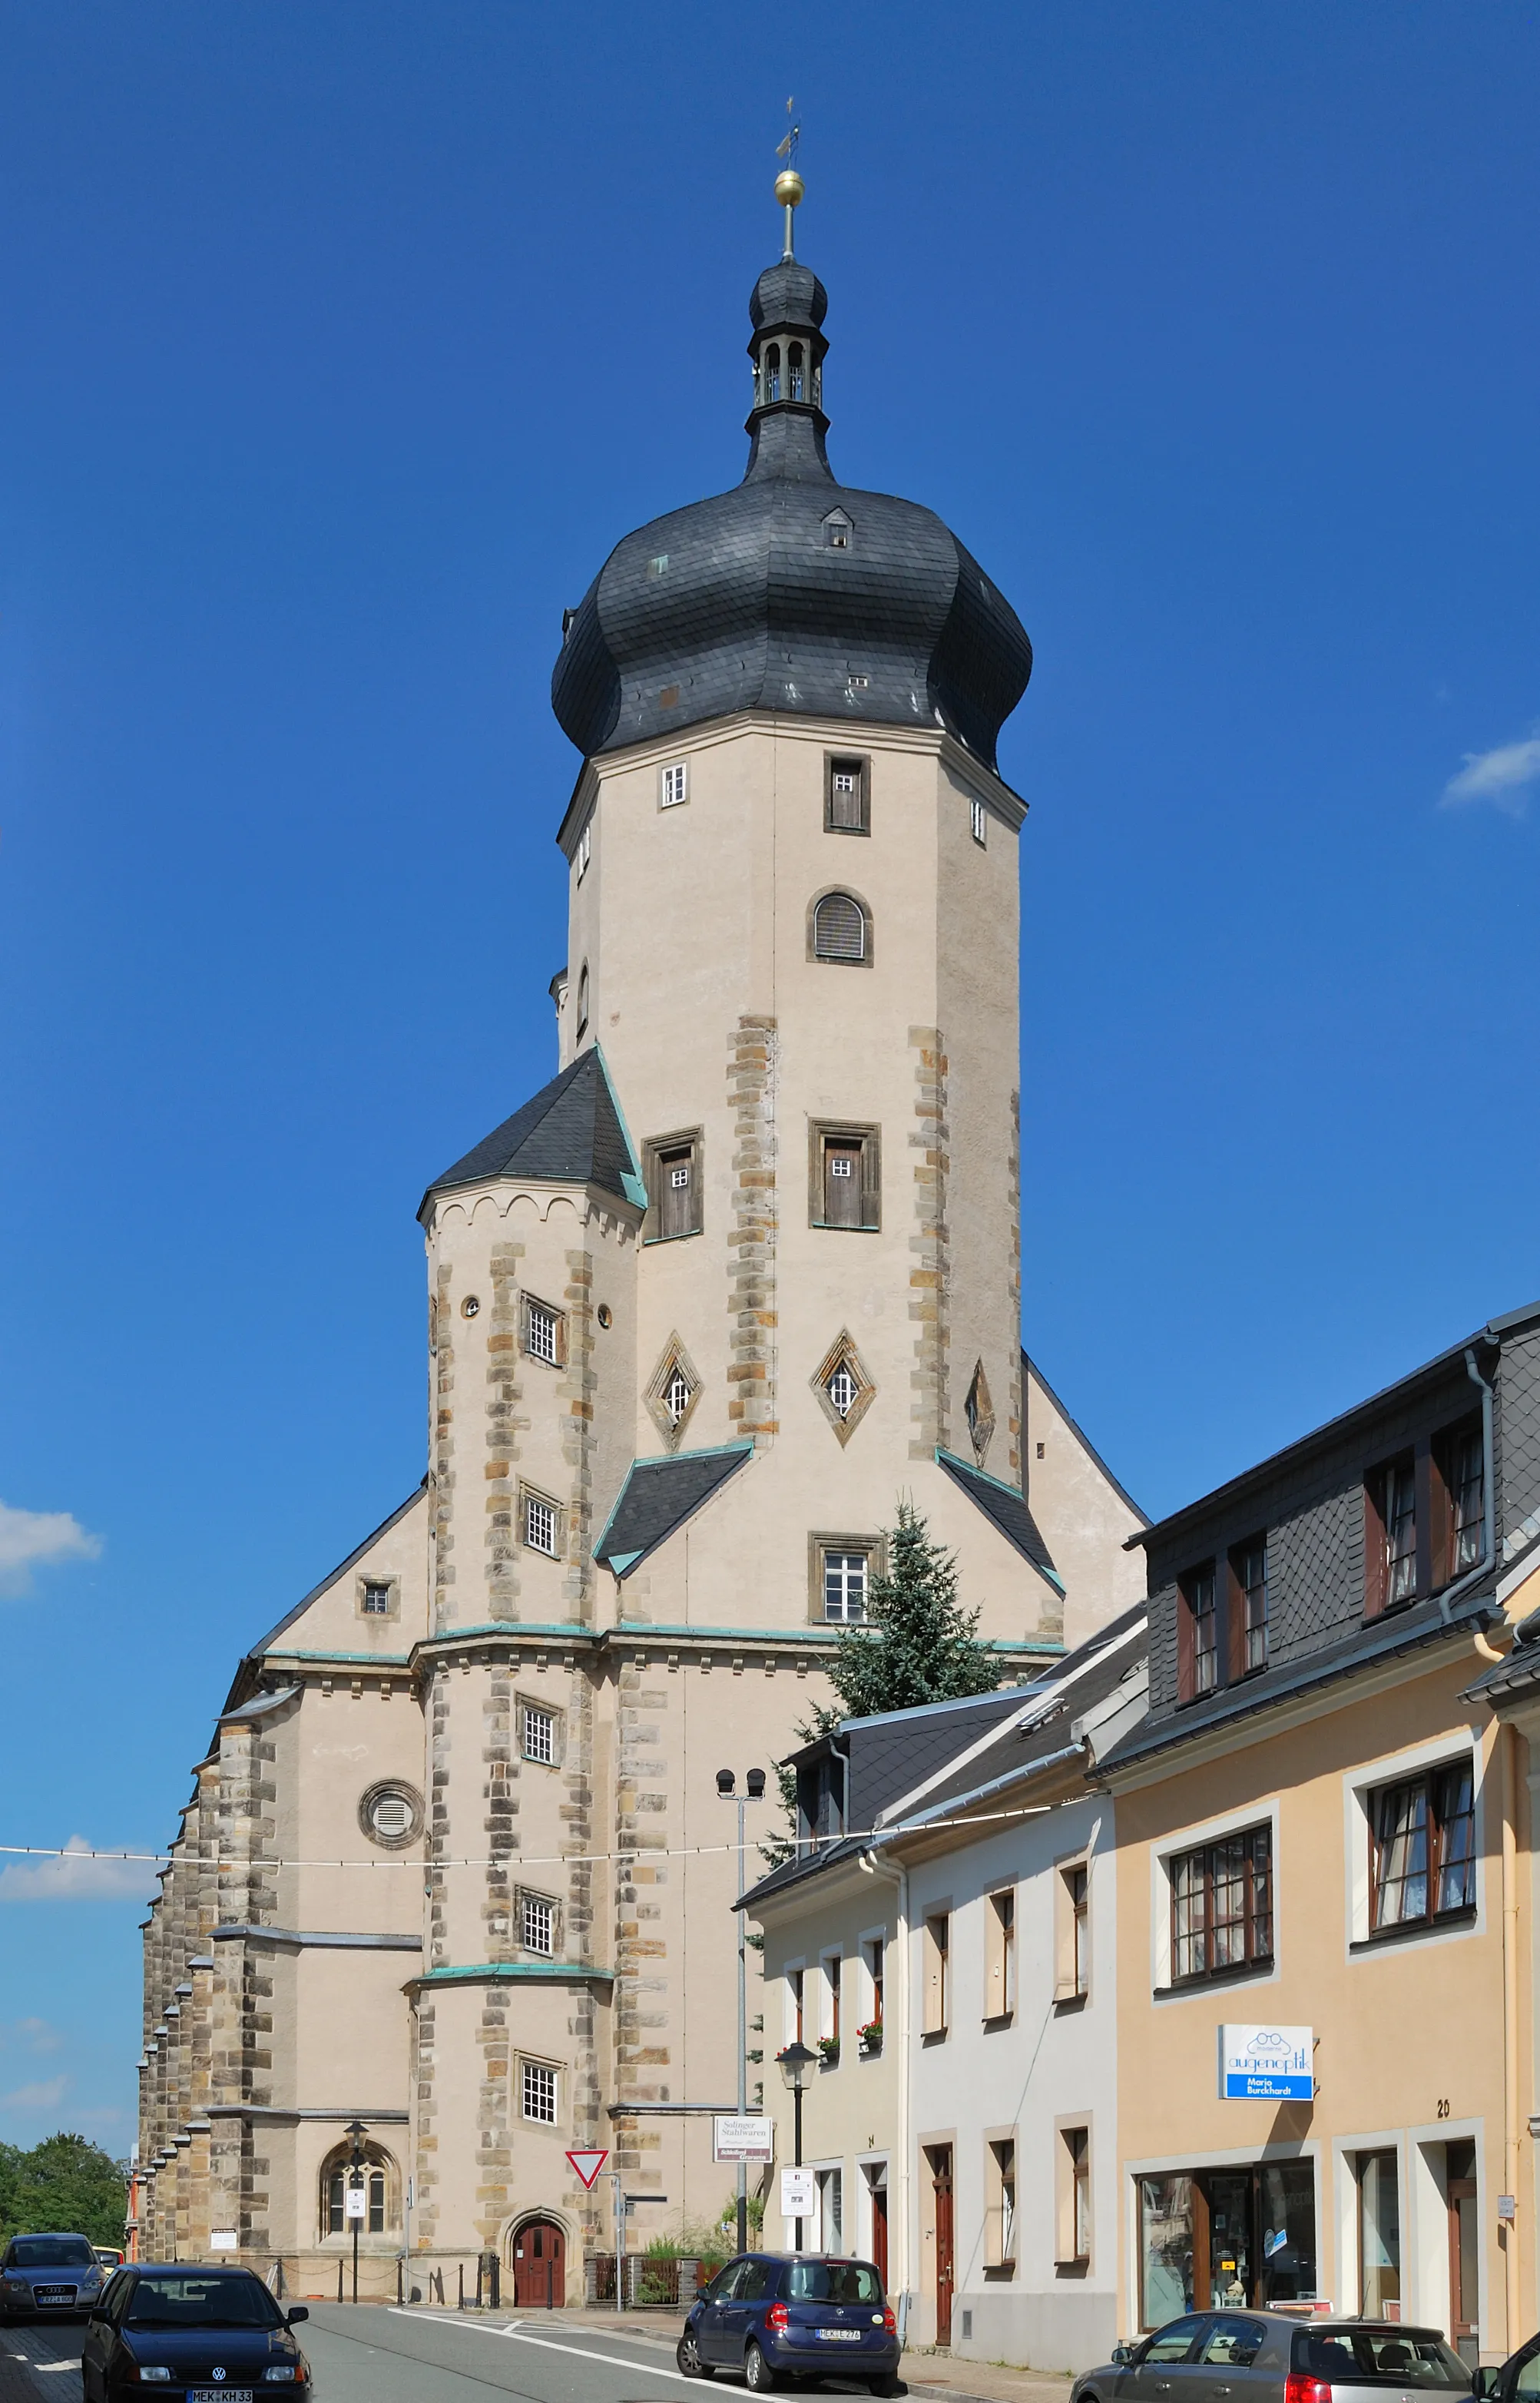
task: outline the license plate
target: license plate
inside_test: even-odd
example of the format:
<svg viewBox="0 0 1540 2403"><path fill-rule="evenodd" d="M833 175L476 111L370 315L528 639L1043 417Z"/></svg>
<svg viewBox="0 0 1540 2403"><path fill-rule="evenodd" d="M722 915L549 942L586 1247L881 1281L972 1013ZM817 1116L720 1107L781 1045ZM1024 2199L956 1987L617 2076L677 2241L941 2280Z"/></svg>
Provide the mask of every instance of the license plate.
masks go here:
<svg viewBox="0 0 1540 2403"><path fill-rule="evenodd" d="M252 2388L233 2388L227 2386L205 2387L189 2387L187 2391L187 2403L253 2403Z"/></svg>
<svg viewBox="0 0 1540 2403"><path fill-rule="evenodd" d="M858 2329L837 2327L825 2327L817 2332L824 2340L859 2341L862 2332Z"/></svg>
<svg viewBox="0 0 1540 2403"><path fill-rule="evenodd" d="M69 2306L75 2302L76 2289L72 2286L36 2286L34 2290L34 2301L39 2305Z"/></svg>

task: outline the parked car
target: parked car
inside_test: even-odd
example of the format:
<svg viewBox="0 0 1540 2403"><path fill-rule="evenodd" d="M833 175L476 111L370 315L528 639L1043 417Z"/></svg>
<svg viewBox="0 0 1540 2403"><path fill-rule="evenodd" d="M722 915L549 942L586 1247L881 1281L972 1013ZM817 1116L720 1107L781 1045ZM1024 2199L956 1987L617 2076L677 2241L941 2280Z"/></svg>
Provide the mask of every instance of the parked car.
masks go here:
<svg viewBox="0 0 1540 2403"><path fill-rule="evenodd" d="M291 2330L309 2316L303 2305L283 2312L260 2279L248 2270L132 2263L115 2275L88 2325L80 2365L85 2403L122 2403L140 2396L146 2383L170 2403L202 2395L233 2397L260 2388L265 2395L277 2387L309 2396L310 2367Z"/></svg>
<svg viewBox="0 0 1540 2403"><path fill-rule="evenodd" d="M1472 2376L1473 2392L1478 2398L1490 2398L1490 2403L1527 2403L1527 2398L1540 2395L1540 2333L1519 2347L1500 2368L1478 2368Z"/></svg>
<svg viewBox="0 0 1540 2403"><path fill-rule="evenodd" d="M123 2249L105 2246L94 2246L94 2251L104 2276L110 2276L113 2271L124 2263L126 2257Z"/></svg>
<svg viewBox="0 0 1540 2403"><path fill-rule="evenodd" d="M93 2308L104 2279L93 2247L82 2234L42 2232L14 2236L0 2258L0 2321L65 2316Z"/></svg>
<svg viewBox="0 0 1540 2403"><path fill-rule="evenodd" d="M1383 2321L1323 2318L1302 2323L1296 2313L1226 2310L1189 2313L1132 2346L1119 2345L1109 2365L1079 2374L1071 2389L1071 2403L1364 2403L1375 2395L1408 2399L1416 2394L1469 2396L1473 2372L1450 2348L1440 2331Z"/></svg>
<svg viewBox="0 0 1540 2403"><path fill-rule="evenodd" d="M875 2396L891 2396L899 2392L896 2374L901 2350L894 2311L887 2304L881 2275L873 2264L836 2257L756 2253L729 2261L697 2297L676 2347L677 2364L686 2377L711 2377L718 2368L740 2371L753 2393L765 2393L792 2379L837 2376L865 2382Z"/></svg>

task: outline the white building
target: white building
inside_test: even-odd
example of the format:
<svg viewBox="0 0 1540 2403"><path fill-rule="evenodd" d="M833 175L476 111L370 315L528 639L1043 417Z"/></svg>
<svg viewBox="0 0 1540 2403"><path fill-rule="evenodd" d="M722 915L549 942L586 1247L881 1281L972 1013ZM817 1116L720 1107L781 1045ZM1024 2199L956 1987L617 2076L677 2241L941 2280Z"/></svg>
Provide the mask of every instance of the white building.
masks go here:
<svg viewBox="0 0 1540 2403"><path fill-rule="evenodd" d="M764 1929L767 2043L802 2041L829 2054L804 2094L802 2155L817 2181L803 2246L876 2257L895 2293L908 2291L909 2341L1045 2368L1077 2368L1104 2358L1117 2335L1116 1879L1112 1800L1087 1785L1097 1759L1144 1715L1147 1698L1144 1609L1136 1604L1054 1668L1034 1689L851 1722L796 1757L805 1851L754 1889L747 1905ZM782 2164L795 2157L792 2098L767 2078ZM793 2244L772 2181L766 2241ZM876 2007L882 2021L880 2048L857 2039Z"/></svg>

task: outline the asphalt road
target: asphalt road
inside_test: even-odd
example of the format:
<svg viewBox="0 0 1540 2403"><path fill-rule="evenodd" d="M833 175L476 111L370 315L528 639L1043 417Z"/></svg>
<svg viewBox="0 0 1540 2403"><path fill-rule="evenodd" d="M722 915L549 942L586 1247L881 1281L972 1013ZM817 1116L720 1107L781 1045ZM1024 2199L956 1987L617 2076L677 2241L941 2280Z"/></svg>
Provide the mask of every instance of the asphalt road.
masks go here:
<svg viewBox="0 0 1540 2403"><path fill-rule="evenodd" d="M484 2403L489 2394L517 2396L524 2403L678 2403L688 2388L703 2403L708 2387L684 2379L674 2368L671 2345L534 2319L493 2320L379 2306L317 2305L301 2334L320 2403ZM76 2325L0 2329L0 2403L82 2403L78 2363L82 2329ZM825 2392L848 2395L866 2390L830 2381ZM739 2380L723 2382L727 2396L743 2394Z"/></svg>

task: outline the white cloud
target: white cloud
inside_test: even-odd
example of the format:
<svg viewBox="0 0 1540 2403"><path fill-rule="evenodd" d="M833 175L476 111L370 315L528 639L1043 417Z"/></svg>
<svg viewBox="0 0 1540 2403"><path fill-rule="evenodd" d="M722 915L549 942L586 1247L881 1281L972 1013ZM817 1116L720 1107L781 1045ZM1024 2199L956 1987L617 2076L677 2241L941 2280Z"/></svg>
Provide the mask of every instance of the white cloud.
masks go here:
<svg viewBox="0 0 1540 2403"><path fill-rule="evenodd" d="M32 1568L63 1560L99 1557L102 1548L100 1538L84 1529L70 1512L34 1512L0 1502L0 1594L18 1594L29 1590Z"/></svg>
<svg viewBox="0 0 1540 2403"><path fill-rule="evenodd" d="M0 2049L18 2048L35 2053L56 2052L65 2041L62 2033L40 2017L27 2017L12 2022L0 2023Z"/></svg>
<svg viewBox="0 0 1540 2403"><path fill-rule="evenodd" d="M56 2077L25 2085L0 2096L0 2110L51 2112L63 2101L69 2086L68 2077L62 2074Z"/></svg>
<svg viewBox="0 0 1540 2403"><path fill-rule="evenodd" d="M1505 813L1519 817L1526 813L1528 789L1540 781L1540 734L1481 753L1464 755L1464 767L1445 785L1440 806L1450 807L1487 800Z"/></svg>
<svg viewBox="0 0 1540 2403"><path fill-rule="evenodd" d="M128 1860L91 1856L91 1847L84 1837L76 1834L69 1839L62 1855L11 1861L0 1870L0 1904L50 1901L96 1900L130 1896L146 1899L155 1883L155 1862L142 1858Z"/></svg>

